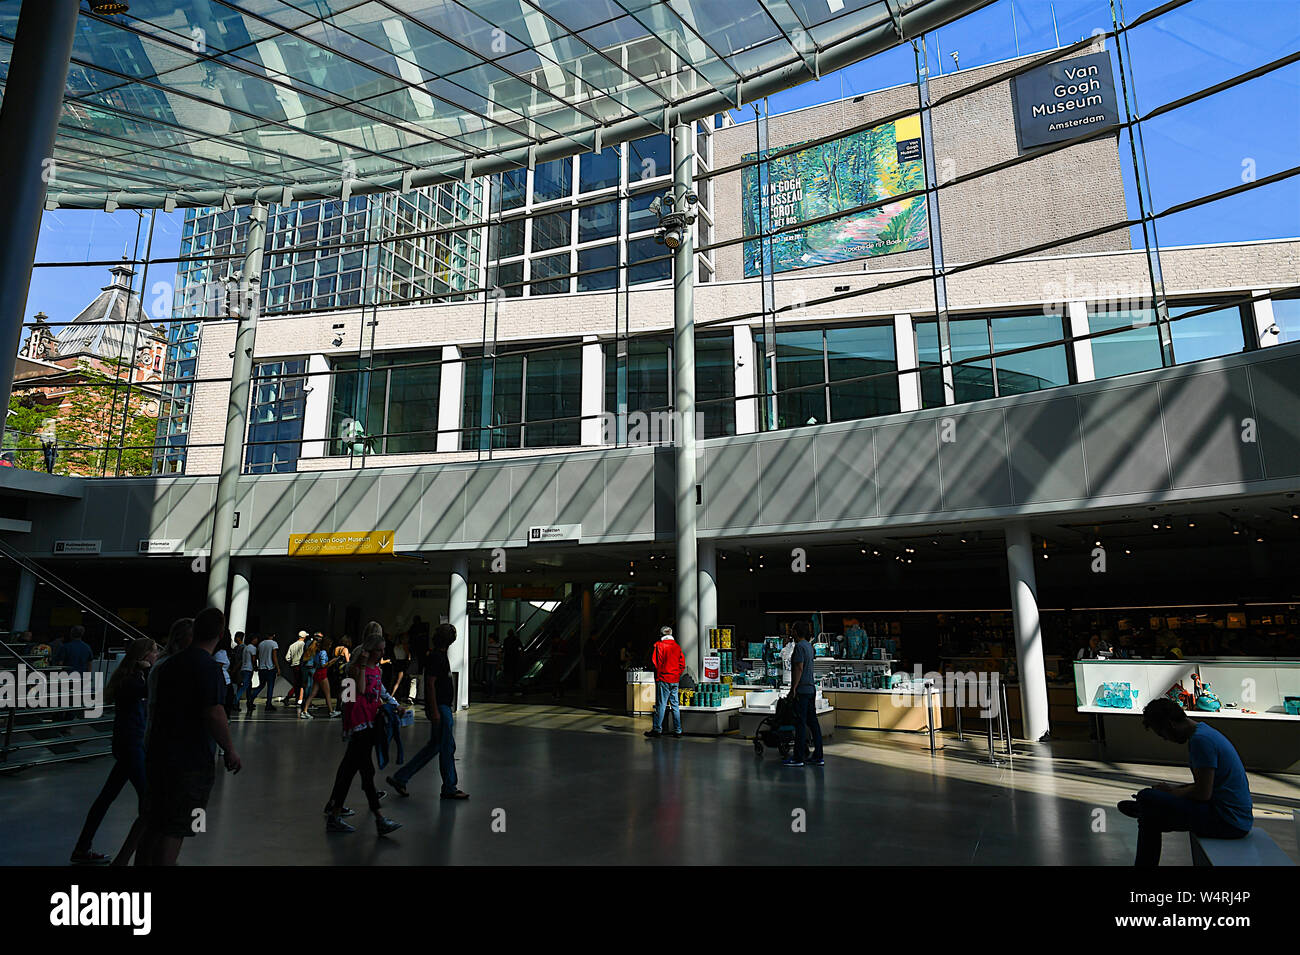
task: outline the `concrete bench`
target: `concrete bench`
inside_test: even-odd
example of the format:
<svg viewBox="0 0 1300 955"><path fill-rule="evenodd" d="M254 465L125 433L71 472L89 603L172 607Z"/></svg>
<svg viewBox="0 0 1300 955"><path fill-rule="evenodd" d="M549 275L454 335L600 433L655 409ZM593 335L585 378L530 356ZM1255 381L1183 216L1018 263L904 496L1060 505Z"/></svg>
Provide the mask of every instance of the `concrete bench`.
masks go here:
<svg viewBox="0 0 1300 955"><path fill-rule="evenodd" d="M1195 866L1292 866L1296 865L1276 843L1273 839L1256 826L1248 835L1240 839L1225 839L1211 838L1190 834L1191 850Z"/></svg>

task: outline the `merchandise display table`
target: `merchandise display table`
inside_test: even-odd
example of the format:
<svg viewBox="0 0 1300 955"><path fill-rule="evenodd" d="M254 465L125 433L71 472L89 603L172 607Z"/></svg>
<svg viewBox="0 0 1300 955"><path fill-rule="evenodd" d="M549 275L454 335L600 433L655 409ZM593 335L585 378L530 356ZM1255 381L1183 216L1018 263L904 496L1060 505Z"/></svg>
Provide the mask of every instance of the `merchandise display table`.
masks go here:
<svg viewBox="0 0 1300 955"><path fill-rule="evenodd" d="M709 735L718 736L735 729L739 712L744 704L743 697L735 696L723 699L721 705L716 707L680 706L683 733L695 735ZM665 720L671 719L671 715L665 714Z"/></svg>
<svg viewBox="0 0 1300 955"><path fill-rule="evenodd" d="M937 730L942 728L941 693L933 693L928 718L923 694L905 688L881 689L836 688L824 690L824 694L837 713L837 725L844 728L915 732L928 731L932 726Z"/></svg>

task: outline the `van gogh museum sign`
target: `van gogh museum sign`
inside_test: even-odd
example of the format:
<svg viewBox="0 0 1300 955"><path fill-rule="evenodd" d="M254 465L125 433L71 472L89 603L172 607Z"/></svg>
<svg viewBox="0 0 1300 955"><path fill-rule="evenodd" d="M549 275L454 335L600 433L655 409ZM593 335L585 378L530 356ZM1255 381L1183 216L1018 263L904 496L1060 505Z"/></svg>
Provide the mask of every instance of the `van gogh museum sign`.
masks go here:
<svg viewBox="0 0 1300 955"><path fill-rule="evenodd" d="M756 239L744 242L745 277L810 267L928 247L928 224L924 195L889 202L890 198L925 188L919 116L915 115L805 148L779 147L765 151L766 163L745 168L742 173L743 225L746 236L780 230L767 241L768 262L763 261L763 243ZM835 217L803 227L799 223L828 216ZM758 158L755 152L742 157L747 162Z"/></svg>
<svg viewBox="0 0 1300 955"><path fill-rule="evenodd" d="M1102 128L1119 125L1119 112L1109 54L1102 52L1052 63L1013 78L1012 92L1015 109L1017 137L1021 150L1053 144Z"/></svg>

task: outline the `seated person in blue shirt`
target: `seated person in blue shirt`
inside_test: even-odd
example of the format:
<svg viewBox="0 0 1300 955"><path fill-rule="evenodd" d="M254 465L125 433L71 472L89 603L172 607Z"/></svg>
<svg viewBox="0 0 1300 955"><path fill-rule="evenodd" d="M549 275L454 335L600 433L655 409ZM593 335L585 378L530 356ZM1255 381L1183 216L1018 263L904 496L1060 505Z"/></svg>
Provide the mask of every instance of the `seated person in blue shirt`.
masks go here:
<svg viewBox="0 0 1300 955"><path fill-rule="evenodd" d="M1135 866L1155 866L1159 864L1163 832L1188 831L1208 838L1242 838L1248 834L1253 824L1253 809L1246 772L1236 749L1221 733L1206 723L1192 720L1178 703L1165 697L1148 703L1143 712L1143 724L1163 739L1186 746L1194 782L1182 786L1160 783L1136 793L1133 800L1120 801L1117 808L1123 813L1138 820L1139 832Z"/></svg>

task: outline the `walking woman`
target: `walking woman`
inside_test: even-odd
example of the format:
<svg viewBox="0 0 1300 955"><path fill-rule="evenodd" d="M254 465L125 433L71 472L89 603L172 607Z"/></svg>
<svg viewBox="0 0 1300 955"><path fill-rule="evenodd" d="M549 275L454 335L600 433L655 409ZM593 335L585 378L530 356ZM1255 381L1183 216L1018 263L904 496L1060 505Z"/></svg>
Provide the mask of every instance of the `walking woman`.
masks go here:
<svg viewBox="0 0 1300 955"><path fill-rule="evenodd" d="M409 657L409 639L406 633L398 635L392 648L392 682L389 688L391 693L403 703L407 703L409 695L406 684L410 666Z"/></svg>
<svg viewBox="0 0 1300 955"><path fill-rule="evenodd" d="M355 828L343 821L343 816L353 814L343 805L353 778L358 772L361 777L361 786L375 819L377 833L382 836L399 828L400 824L384 817L380 810L380 794L375 790L372 754L375 748L379 708L385 703L397 703L383 685L380 665L384 652L384 639L381 626L373 621L367 624L360 646L353 650L346 676L353 684L345 684L343 696L343 735L346 742L346 749L338 769L332 793L325 808L327 832L352 832Z"/></svg>
<svg viewBox="0 0 1300 955"><path fill-rule="evenodd" d="M312 719L308 708L319 691L324 693L328 717L338 717L341 713L333 708L329 678L331 661L325 647L324 638L317 634L304 654L304 686L309 687L299 715L303 719Z"/></svg>
<svg viewBox="0 0 1300 955"><path fill-rule="evenodd" d="M89 811L70 860L75 865L100 865L109 863L111 857L91 850L93 839L109 808L127 783L131 783L139 799L143 800L145 791L144 748L147 688L146 675L157 658L159 649L152 639L142 637L134 640L104 689L104 700L115 706L112 740L113 765L107 779ZM138 814L122 850L126 859L133 853L143 829Z"/></svg>

